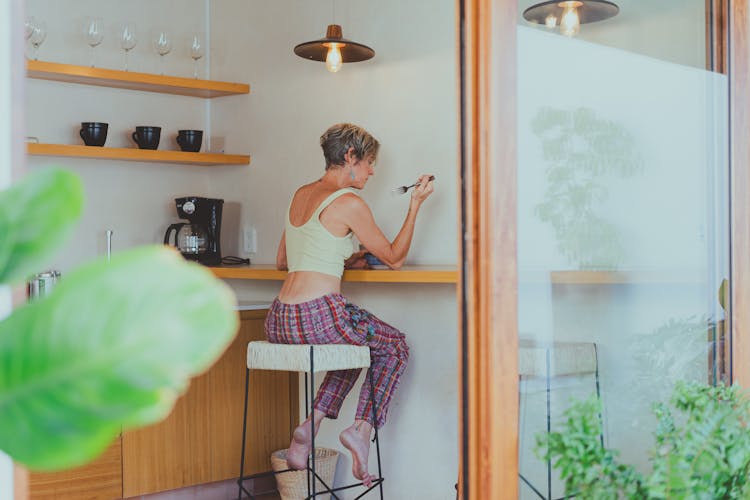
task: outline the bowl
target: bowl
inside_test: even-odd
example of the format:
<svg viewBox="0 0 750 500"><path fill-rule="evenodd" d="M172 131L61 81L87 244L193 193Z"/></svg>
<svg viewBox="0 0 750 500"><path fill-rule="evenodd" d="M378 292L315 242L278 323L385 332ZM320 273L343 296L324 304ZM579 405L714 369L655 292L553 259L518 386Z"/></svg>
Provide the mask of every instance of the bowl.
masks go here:
<svg viewBox="0 0 750 500"><path fill-rule="evenodd" d="M373 254L369 252L364 253L364 257L369 266L374 269L388 269L388 266L381 261Z"/></svg>

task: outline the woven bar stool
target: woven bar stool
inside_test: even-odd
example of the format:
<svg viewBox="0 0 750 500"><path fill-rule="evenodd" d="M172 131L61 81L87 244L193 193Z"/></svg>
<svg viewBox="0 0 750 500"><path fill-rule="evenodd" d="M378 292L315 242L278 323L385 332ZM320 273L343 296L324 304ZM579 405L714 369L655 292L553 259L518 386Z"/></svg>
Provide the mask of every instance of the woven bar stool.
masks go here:
<svg viewBox="0 0 750 500"><path fill-rule="evenodd" d="M264 341L253 341L248 344L245 392L245 400L242 437L242 451L240 467L240 475L237 481L239 488L239 500L245 492L251 500L256 497L243 486L244 481L255 478L286 473L294 470L271 471L247 476L244 475L244 464L250 370L267 370L305 372L305 415L310 415L315 394L314 373L318 372L362 368L367 368L371 365L369 347L344 344L321 344L317 345L297 344L275 344ZM307 499L313 499L319 495L330 493L334 499L339 499L334 492L363 485L361 482L335 488L325 482L315 470L315 451L314 422L311 418L312 448L307 467ZM379 488L381 500L383 496L381 461L377 426L373 426L375 430L373 441L376 445L378 468L378 476L370 487L356 498L361 498L375 488ZM370 379L370 394L373 411L373 420L377 419L373 383ZM315 479L326 488L322 491L318 491Z"/></svg>

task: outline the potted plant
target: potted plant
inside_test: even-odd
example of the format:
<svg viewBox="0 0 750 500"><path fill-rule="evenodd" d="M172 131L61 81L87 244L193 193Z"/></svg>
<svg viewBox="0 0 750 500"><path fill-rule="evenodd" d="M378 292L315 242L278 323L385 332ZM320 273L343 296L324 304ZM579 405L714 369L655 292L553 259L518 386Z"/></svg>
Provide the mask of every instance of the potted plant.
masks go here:
<svg viewBox="0 0 750 500"><path fill-rule="evenodd" d="M0 452L34 470L58 470L82 464L96 457L122 430L147 425L168 416L177 398L186 390L190 378L208 368L232 340L238 324L234 297L229 288L202 266L184 261L178 253L161 246L139 248L90 263L65 275L49 295L21 306L0 322ZM45 170L0 193L0 284L18 283L37 270L70 231L79 216L83 202L83 189L77 177L62 170Z"/></svg>
<svg viewBox="0 0 750 500"><path fill-rule="evenodd" d="M600 440L601 426L601 404L596 398L574 403L565 413L564 422L558 431L537 435L537 454L544 459L551 459L565 485L566 495L574 495L583 499L737 499L750 497L748 482L750 471L750 433L747 428L750 405L746 396L737 386L713 386L682 382L677 384L669 404L659 403L653 405L657 423L654 433L655 443L650 455L651 473L644 474L631 465L619 463L616 452L603 447Z"/></svg>

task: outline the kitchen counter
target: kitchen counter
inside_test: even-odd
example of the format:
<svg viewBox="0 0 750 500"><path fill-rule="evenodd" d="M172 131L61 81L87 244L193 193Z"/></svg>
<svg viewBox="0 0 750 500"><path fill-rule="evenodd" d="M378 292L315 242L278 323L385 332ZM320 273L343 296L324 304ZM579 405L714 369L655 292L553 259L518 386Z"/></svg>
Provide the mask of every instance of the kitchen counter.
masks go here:
<svg viewBox="0 0 750 500"><path fill-rule="evenodd" d="M372 269L364 270L345 270L342 280L348 282L402 283L458 283L458 270L456 266L405 266L398 270L376 270ZM276 269L275 265L254 264L247 266L239 266L213 267L209 268L217 277L227 279L258 280L275 280L280 281L285 279L287 272Z"/></svg>
<svg viewBox="0 0 750 500"><path fill-rule="evenodd" d="M239 301L235 309L235 310L240 311L267 310L270 306L272 301Z"/></svg>

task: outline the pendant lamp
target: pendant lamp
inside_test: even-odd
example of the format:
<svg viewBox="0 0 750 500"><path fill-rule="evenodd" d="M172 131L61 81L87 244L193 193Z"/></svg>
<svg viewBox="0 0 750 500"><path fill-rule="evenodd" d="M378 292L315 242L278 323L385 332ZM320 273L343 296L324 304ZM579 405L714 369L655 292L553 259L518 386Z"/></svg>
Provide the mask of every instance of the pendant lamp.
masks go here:
<svg viewBox="0 0 750 500"><path fill-rule="evenodd" d="M618 14L619 8L616 4L606 0L553 0L536 4L526 9L523 13L523 18L532 23L545 25L549 28L559 27L562 34L572 36L579 32L580 24L592 23L613 17Z"/></svg>
<svg viewBox="0 0 750 500"><path fill-rule="evenodd" d="M374 50L367 46L344 38L341 26L336 24L332 24L328 26L325 38L302 43L294 47L294 53L303 58L315 61L325 62L329 72L336 72L340 70L343 63L358 62L370 59L375 55Z"/></svg>

